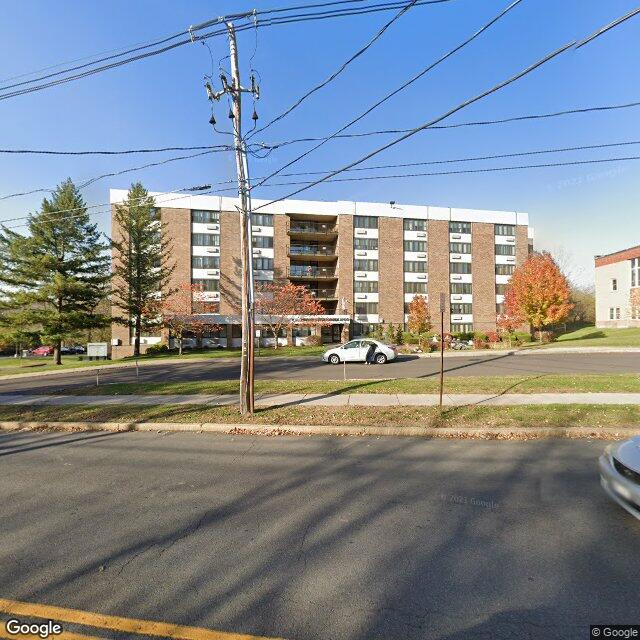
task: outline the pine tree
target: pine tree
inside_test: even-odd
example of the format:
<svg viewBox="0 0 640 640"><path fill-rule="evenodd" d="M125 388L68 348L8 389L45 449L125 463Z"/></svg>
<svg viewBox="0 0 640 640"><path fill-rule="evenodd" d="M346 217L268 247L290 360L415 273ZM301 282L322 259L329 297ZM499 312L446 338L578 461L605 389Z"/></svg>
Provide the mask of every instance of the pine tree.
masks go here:
<svg viewBox="0 0 640 640"><path fill-rule="evenodd" d="M170 288L170 279L176 263L171 260L171 244L165 227L159 219L154 199L140 182L131 185L125 203L115 206L114 221L119 236L112 239L113 259L113 285L112 298L114 305L118 307L122 315L113 317L115 321L132 328L134 332L134 356L140 356L140 338L143 330L150 330L161 326L161 298L169 296L176 291Z"/></svg>
<svg viewBox="0 0 640 640"><path fill-rule="evenodd" d="M0 280L4 285L1 304L6 325L15 332L28 331L34 327L42 341L53 344L55 364L61 364L61 346L64 341L75 338L84 330L106 326L110 320L105 316L94 312L98 302L107 295L109 267L108 245L102 241L96 224L91 223L83 198L71 180L67 178L53 193L51 199L43 199L40 212L30 215L28 223L28 235L23 235L4 227L0 230Z"/></svg>

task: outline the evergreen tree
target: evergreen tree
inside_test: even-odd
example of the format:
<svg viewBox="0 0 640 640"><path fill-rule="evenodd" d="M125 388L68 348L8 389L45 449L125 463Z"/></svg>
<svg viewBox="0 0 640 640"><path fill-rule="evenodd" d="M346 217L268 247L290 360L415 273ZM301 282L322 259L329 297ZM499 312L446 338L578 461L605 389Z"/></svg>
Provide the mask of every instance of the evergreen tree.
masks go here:
<svg viewBox="0 0 640 640"><path fill-rule="evenodd" d="M112 301L119 309L122 315L113 317L115 321L130 327L134 333L134 356L140 355L140 339L142 331L156 329L161 326L161 298L169 296L176 291L170 288L170 278L176 264L171 261L171 246L165 226L159 219L154 199L140 182L131 185L125 203L115 206L114 225L118 235L112 239L113 259L113 280Z"/></svg>
<svg viewBox="0 0 640 640"><path fill-rule="evenodd" d="M83 198L71 180L67 179L53 193L51 199L44 198L40 212L30 215L28 225L28 235L22 235L3 226L0 230L0 282L4 285L0 302L5 326L18 333L35 328L42 341L53 345L55 364L61 364L61 348L63 341L75 338L84 330L105 326L110 321L105 316L94 312L99 301L106 296L109 277L108 245L102 242L96 224L91 223Z"/></svg>

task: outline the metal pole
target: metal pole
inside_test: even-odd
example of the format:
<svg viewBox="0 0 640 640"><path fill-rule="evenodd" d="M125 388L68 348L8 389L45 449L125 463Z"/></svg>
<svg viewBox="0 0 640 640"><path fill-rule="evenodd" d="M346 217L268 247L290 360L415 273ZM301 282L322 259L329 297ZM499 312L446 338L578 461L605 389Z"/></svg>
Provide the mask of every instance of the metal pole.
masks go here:
<svg viewBox="0 0 640 640"><path fill-rule="evenodd" d="M241 88L235 32L233 23L227 23L230 49L230 60L232 80L231 91L235 151L238 182L239 207L241 220L242 302L242 343L240 393L240 410L243 415L252 414L254 408L253 369L254 343L253 284L250 202L248 195L248 184L246 150L241 133Z"/></svg>

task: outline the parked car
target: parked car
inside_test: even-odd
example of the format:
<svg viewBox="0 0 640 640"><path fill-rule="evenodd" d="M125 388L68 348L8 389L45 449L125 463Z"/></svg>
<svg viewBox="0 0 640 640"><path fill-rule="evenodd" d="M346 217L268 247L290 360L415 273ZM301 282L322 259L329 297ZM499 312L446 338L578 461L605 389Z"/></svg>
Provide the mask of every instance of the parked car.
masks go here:
<svg viewBox="0 0 640 640"><path fill-rule="evenodd" d="M384 364L388 361L393 360L397 357L397 348L378 341L368 338L366 339L358 339L350 341L342 345L330 349L325 352L322 357L323 361L333 364L338 364L344 362L365 362L368 349L371 343L376 344L376 350L374 358L377 364Z"/></svg>
<svg viewBox="0 0 640 640"><path fill-rule="evenodd" d="M608 445L599 460L600 479L602 487L612 499L631 514L640 520L640 436L636 436L628 440Z"/></svg>
<svg viewBox="0 0 640 640"><path fill-rule="evenodd" d="M54 351L53 347L43 345L33 349L29 352L31 356L52 356Z"/></svg>

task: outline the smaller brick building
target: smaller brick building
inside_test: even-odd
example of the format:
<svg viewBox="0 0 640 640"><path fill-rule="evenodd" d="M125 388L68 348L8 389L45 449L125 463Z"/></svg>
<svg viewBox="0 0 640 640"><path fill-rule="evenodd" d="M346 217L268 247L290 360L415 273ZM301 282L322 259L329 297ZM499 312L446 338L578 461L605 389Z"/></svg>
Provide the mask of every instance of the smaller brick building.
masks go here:
<svg viewBox="0 0 640 640"><path fill-rule="evenodd" d="M612 327L617 328L640 327L640 245L605 255L595 257L596 322L596 326L601 328Z"/></svg>

